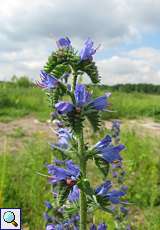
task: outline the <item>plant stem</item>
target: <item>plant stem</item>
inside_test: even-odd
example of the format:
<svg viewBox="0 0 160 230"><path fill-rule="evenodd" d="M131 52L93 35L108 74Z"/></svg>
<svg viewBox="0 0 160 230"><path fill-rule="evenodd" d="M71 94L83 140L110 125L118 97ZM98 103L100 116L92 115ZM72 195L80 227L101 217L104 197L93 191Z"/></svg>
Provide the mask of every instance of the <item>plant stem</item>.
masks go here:
<svg viewBox="0 0 160 230"><path fill-rule="evenodd" d="M86 195L81 189L80 194L80 230L86 230L87 228L87 202ZM83 127L80 134L79 132L78 139L78 151L80 158L80 170L84 179L86 176L86 161L84 149L84 144L83 131ZM73 72L73 79L72 92L74 93L77 81L77 76L76 72Z"/></svg>
<svg viewBox="0 0 160 230"><path fill-rule="evenodd" d="M73 73L73 79L72 92L76 91L75 90L77 79L78 75L77 77L76 73Z"/></svg>
<svg viewBox="0 0 160 230"><path fill-rule="evenodd" d="M80 194L80 230L86 230L87 228L87 204L86 195L81 189ZM84 150L84 142L83 135L83 131L82 129L80 136L79 134L78 146L78 150L80 157L80 169L82 174L85 179L86 175L86 160Z"/></svg>

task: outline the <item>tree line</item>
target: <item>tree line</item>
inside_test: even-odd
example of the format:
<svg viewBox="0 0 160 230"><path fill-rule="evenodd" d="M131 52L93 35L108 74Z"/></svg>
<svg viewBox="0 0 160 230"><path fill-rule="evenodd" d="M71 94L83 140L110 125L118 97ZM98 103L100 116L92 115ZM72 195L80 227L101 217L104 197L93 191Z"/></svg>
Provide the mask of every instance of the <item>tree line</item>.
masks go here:
<svg viewBox="0 0 160 230"><path fill-rule="evenodd" d="M160 94L160 85L157 85L145 83L132 84L126 83L128 84L118 84L110 86L111 85L106 85L102 84L98 86L95 87L97 87L104 90L116 91L129 93L134 92L144 93L151 94ZM11 81L9 82L4 82L0 81L1 85L2 83L14 86L15 85L21 87L26 87L24 88L31 87L35 84L28 78L30 77L24 76L18 77L14 75L11 79Z"/></svg>

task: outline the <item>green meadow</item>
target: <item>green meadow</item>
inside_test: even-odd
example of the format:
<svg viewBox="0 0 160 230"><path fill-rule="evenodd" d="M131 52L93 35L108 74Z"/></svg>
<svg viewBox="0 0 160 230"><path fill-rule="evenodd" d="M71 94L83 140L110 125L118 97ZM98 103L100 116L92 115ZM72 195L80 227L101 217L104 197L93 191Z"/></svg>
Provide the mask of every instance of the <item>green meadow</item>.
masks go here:
<svg viewBox="0 0 160 230"><path fill-rule="evenodd" d="M39 89L35 86L27 87L21 87L14 85L0 84L0 120L5 122L22 117L28 115L32 115L43 121L47 119L53 108L49 108L47 100L47 97L43 91ZM114 92L110 91L112 94L110 101L111 105L110 105L109 109L113 111L112 113L105 113L103 116L104 119L122 118L131 119L145 117L150 117L157 121L160 120L160 95L154 95L141 93L131 92L133 93L118 92L114 91ZM99 87L94 87L95 96L103 95L107 90L97 88Z"/></svg>
<svg viewBox="0 0 160 230"><path fill-rule="evenodd" d="M49 140L54 142L55 137L50 133L46 120L49 120L52 108L48 107L47 97L43 91L35 87L24 87L5 83L1 83L0 86L0 207L22 207L24 229L35 230L44 230L43 212L45 212L44 201L52 198L49 192L50 188L45 177L39 175L39 173L47 174L45 163L49 163L53 154L48 144ZM153 121L157 126L160 119L160 96L135 92L129 93L113 91L110 100L110 109L114 112L105 112L103 115L105 129L103 128L96 134L89 132L88 136L90 141L94 143L107 132L108 125L110 120L118 118L122 120L122 124L121 141L126 145L127 149L123 152L124 164L127 173L126 178L126 183L129 188L127 198L131 204L130 205L129 219L133 230L156 230L160 229L160 220L159 216L160 210L160 143L160 130L148 129L139 125L139 120ZM114 224L112 216L109 214L96 212L94 218L95 222L99 222L101 219L111 224L109 230L114 230ZM94 186L101 180L100 174L95 173L97 169L90 163L88 166L88 173ZM96 87L95 96L102 95L106 91ZM134 126L129 124L131 120L136 121Z"/></svg>

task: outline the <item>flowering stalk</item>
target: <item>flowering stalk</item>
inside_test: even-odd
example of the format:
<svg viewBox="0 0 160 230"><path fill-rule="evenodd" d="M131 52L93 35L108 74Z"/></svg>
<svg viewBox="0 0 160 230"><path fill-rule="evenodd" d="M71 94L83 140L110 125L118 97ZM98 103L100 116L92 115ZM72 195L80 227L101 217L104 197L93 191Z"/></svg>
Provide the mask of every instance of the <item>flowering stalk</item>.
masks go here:
<svg viewBox="0 0 160 230"><path fill-rule="evenodd" d="M37 82L38 86L46 90L54 110L52 114L52 118L57 126L55 133L58 138L58 143L50 144L54 152L54 160L47 166L49 176L47 176L50 184L52 185L52 194L54 202L45 202L47 210L44 215L46 222L46 230L86 230L90 227L90 230L107 230L107 224L103 221L97 225L94 223L88 223L92 214L93 217L95 209L100 209L115 215L121 211L122 213L126 212L125 203L123 199L126 193L125 186L117 187L114 183L107 179L108 174L113 173L117 178L119 168L122 168L122 163L123 159L120 153L125 149L124 145L119 143L119 124L115 123L112 130L112 137L107 135L95 145L89 146L84 139L84 120L87 119L90 123L94 131L98 131L100 124L100 112L108 112L110 92L96 98L92 97L91 93L87 90L85 85L77 83L79 77L86 73L94 84L99 83L99 77L97 68L93 60L93 56L96 52L91 39L87 39L82 49L78 55L73 48L69 38L62 38L57 41L58 50L50 56L46 65L40 76L42 80ZM92 160L101 172L105 181L94 189L87 177L87 160ZM68 84L68 79L71 74L73 78L72 87ZM67 95L69 100L65 101L63 97Z"/></svg>
<svg viewBox="0 0 160 230"><path fill-rule="evenodd" d="M87 207L86 196L85 192L81 190L80 193L80 230L86 230L87 226L86 227L87 213ZM83 131L84 130L82 130L79 136L78 144L78 148L80 157L80 169L83 177L85 178L86 176L86 159L84 149L84 148Z"/></svg>
<svg viewBox="0 0 160 230"><path fill-rule="evenodd" d="M79 161L80 160L79 164L80 166L80 170L84 178L86 177L86 159L84 149L84 143L83 130L83 126L82 128L77 136L78 140L78 152L80 157ZM87 208L86 195L81 189L80 194L80 230L86 230L87 226ZM77 75L75 71L73 74L73 92L74 92L76 87L77 81Z"/></svg>

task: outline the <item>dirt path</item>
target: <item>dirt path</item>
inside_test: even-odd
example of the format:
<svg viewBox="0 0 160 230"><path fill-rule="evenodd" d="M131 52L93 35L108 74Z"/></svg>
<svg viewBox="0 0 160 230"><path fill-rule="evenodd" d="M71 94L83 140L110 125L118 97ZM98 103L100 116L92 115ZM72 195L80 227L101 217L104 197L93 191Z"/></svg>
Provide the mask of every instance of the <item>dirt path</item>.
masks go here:
<svg viewBox="0 0 160 230"><path fill-rule="evenodd" d="M43 123L39 121L33 117L27 117L15 120L8 123L1 123L0 121L0 152L8 150L12 152L16 152L17 149L22 148L25 142L34 136L40 136L47 139L48 138L53 139L56 137L55 136L50 128L53 125L48 122L43 122Z"/></svg>
<svg viewBox="0 0 160 230"><path fill-rule="evenodd" d="M138 120L122 120L120 121L122 129L127 129L131 130L132 129L141 134L146 134L150 135L159 136L160 138L160 123L155 122L151 119L140 119ZM106 128L109 128L110 130L112 123L109 121L108 123L106 120L105 124Z"/></svg>
<svg viewBox="0 0 160 230"><path fill-rule="evenodd" d="M26 117L19 119L15 120L8 123L1 123L0 121L0 152L5 150L5 146L7 146L11 152L16 152L16 150L23 147L25 141L29 140L29 138L33 138L34 135L38 135L44 138L48 139L49 138L54 140L55 136L50 128L50 127L54 127L54 125L48 122L43 122L43 123L39 121L33 117ZM155 135L160 137L160 123L156 123L151 119L145 119L141 120L122 120L121 123L121 127L125 129L134 129L134 130L142 135L147 134ZM105 121L105 127L110 129L111 127L111 121Z"/></svg>

